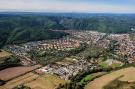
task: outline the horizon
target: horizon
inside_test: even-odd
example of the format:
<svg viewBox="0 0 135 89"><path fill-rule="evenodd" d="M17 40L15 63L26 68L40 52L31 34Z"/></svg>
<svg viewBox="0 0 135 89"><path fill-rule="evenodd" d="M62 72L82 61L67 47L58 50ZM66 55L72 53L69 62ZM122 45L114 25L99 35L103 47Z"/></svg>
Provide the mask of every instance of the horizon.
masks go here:
<svg viewBox="0 0 135 89"><path fill-rule="evenodd" d="M4 0L5 1L0 0L0 12L35 12L42 13L40 12L47 13L49 12L54 13L114 13L118 14L125 13L125 14L135 13L135 1L133 0L101 0L37 0L39 1L35 0Z"/></svg>
<svg viewBox="0 0 135 89"><path fill-rule="evenodd" d="M15 14L13 13L19 14L23 13L24 14L109 14L120 15L121 14L126 15L131 14L135 14L134 12L132 13L122 13L108 12L45 12L47 11L43 12L39 12L35 11L37 12L32 11L34 12L28 11L0 11L0 14Z"/></svg>

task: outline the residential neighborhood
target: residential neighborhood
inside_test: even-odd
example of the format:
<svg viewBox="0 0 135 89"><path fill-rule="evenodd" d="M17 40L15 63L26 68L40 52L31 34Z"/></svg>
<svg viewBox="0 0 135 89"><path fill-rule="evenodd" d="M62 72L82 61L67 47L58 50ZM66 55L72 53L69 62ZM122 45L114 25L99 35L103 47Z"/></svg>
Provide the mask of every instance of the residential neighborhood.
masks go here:
<svg viewBox="0 0 135 89"><path fill-rule="evenodd" d="M106 48L107 48L111 41L113 40L117 41L117 45L115 50L118 55L126 56L128 58L128 62L131 63L135 62L134 58L135 56L135 42L130 40L129 35L127 34L107 34L98 32L90 31L74 31L66 30L63 32L69 33L70 35L60 39L49 40L41 41L30 42L19 45L10 45L6 46L6 49L11 52L18 56L18 57L21 61L22 65L27 66L37 64L36 62L31 60L27 55L28 51L33 50L38 50L46 52L49 50L69 50L77 48L80 46L80 43L86 43L87 45L96 44L101 47ZM78 74L78 73L82 71L86 71L100 68L96 61L79 60L74 58L72 58L72 62L70 63L67 62L67 60L62 63L58 63L62 61L60 61L52 64L49 64L40 68L34 71L38 74L55 74L59 76L61 78L66 80L71 79L69 78ZM119 61L114 61L108 60L105 62L109 65L110 65L115 62L115 63L119 63Z"/></svg>

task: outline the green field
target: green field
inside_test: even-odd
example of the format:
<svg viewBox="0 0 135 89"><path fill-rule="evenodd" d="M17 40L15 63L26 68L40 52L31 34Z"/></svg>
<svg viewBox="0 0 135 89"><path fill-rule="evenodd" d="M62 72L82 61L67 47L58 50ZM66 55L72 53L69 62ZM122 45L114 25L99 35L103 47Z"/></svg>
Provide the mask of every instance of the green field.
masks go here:
<svg viewBox="0 0 135 89"><path fill-rule="evenodd" d="M110 66L108 63L104 62L100 62L99 65L103 68L110 68L108 67L115 68L120 67L124 64L120 63L112 63Z"/></svg>
<svg viewBox="0 0 135 89"><path fill-rule="evenodd" d="M101 76L107 73L105 72L97 72L99 73L95 73L87 75L82 79L81 78L80 82L77 83L82 86L85 85L97 77Z"/></svg>

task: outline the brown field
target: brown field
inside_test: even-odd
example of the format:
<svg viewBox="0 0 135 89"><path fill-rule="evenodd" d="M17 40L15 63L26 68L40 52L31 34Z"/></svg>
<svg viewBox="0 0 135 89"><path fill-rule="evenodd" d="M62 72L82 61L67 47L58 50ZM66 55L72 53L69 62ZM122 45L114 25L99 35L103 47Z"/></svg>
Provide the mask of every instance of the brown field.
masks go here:
<svg viewBox="0 0 135 89"><path fill-rule="evenodd" d="M130 68L126 68L116 71L112 72L101 77L96 79L88 84L89 85L86 85L85 89L103 89L103 87L117 78L121 77L119 76L124 76L118 80L122 81L126 81L133 82L135 81L135 68L133 67L128 67Z"/></svg>
<svg viewBox="0 0 135 89"><path fill-rule="evenodd" d="M2 50L2 52L0 52L0 58L7 57L11 55L12 55L12 54Z"/></svg>
<svg viewBox="0 0 135 89"><path fill-rule="evenodd" d="M44 75L41 77L40 77L37 79L26 84L24 85L31 87L33 89L55 89L61 82L62 84L66 83L66 81L62 79L61 80L58 76L54 75L49 74L51 75L47 74L45 75Z"/></svg>
<svg viewBox="0 0 135 89"><path fill-rule="evenodd" d="M34 65L36 66L26 67L21 66L23 67L14 67L5 69L0 71L0 79L6 81L10 80L17 77L29 72L35 69L40 67L42 65Z"/></svg>
<svg viewBox="0 0 135 89"><path fill-rule="evenodd" d="M24 84L30 82L39 77L38 75L32 73L28 73L24 75L16 78L12 80L7 82L5 85L1 86L0 85L0 89L11 89L16 86L22 84Z"/></svg>
<svg viewBox="0 0 135 89"><path fill-rule="evenodd" d="M28 73L24 75L19 77L7 82L5 85L1 86L0 85L0 89L11 89L16 86L22 84L26 86L28 86L32 88L33 89L55 89L55 87L57 87L60 83L64 84L62 83L66 83L66 81L62 79L61 80L58 76L54 75L49 74L51 75L48 74L41 76L38 75L33 73Z"/></svg>

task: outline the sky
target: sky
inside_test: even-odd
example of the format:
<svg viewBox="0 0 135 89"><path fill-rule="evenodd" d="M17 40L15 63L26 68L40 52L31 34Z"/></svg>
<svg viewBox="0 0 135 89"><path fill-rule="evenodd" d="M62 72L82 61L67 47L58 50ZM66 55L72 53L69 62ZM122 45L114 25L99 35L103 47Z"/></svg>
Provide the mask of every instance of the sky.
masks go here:
<svg viewBox="0 0 135 89"><path fill-rule="evenodd" d="M135 0L0 0L0 12L9 12L7 11L14 12L76 12L93 13L135 13Z"/></svg>

